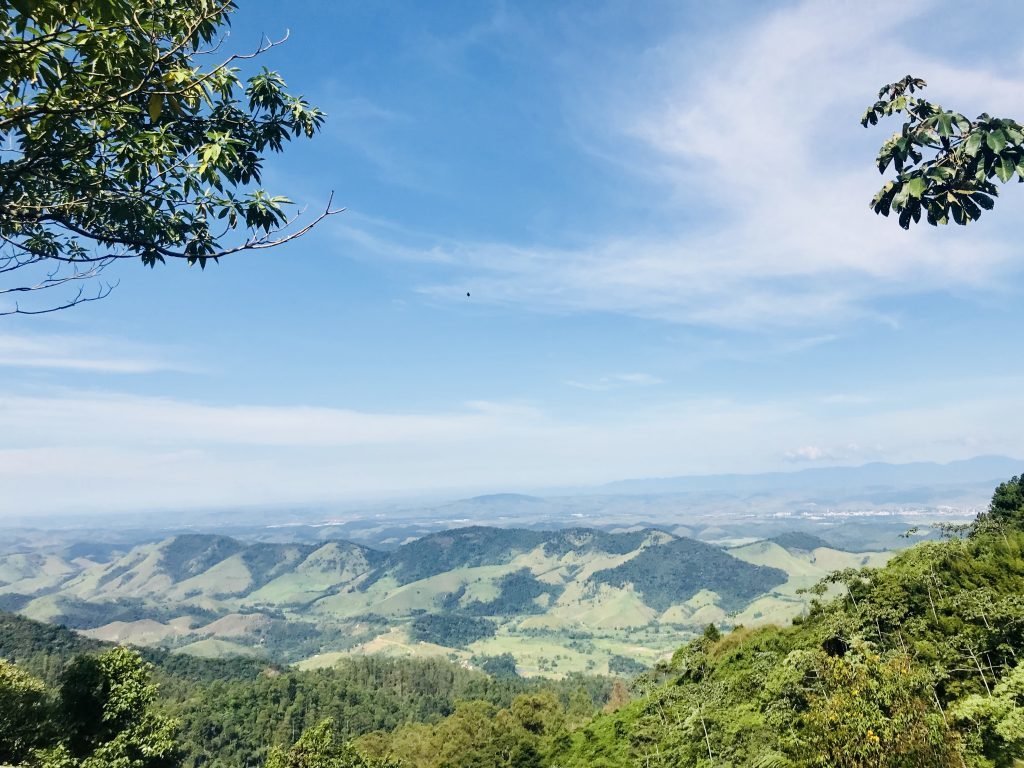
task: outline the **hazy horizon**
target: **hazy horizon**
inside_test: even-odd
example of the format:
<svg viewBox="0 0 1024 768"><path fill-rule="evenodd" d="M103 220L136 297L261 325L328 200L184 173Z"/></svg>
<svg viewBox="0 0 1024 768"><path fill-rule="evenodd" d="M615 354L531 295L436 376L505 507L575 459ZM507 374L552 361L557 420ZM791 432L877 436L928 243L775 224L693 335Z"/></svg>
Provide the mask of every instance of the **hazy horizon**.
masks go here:
<svg viewBox="0 0 1024 768"><path fill-rule="evenodd" d="M595 484L559 485L530 487L502 486L448 488L392 494L228 504L160 505L72 507L41 512L0 512L0 526L10 522L19 526L35 521L41 524L107 517L125 519L164 512L183 514L193 525L200 515L232 514L241 523L245 515L294 514L312 521L319 512L325 519L392 510L423 510L463 502L502 497L517 497L556 500L563 498L595 499L637 496L700 498L703 493L733 493L737 498L753 493L802 492L826 494L850 480L849 491L889 488L916 488L924 493L972 486L981 494L972 503L987 503L991 484L1024 473L1024 460L1007 456L982 455L946 462L917 461L901 463L875 462L798 467L763 473L732 472L621 478ZM883 471L883 475L872 474L875 469Z"/></svg>

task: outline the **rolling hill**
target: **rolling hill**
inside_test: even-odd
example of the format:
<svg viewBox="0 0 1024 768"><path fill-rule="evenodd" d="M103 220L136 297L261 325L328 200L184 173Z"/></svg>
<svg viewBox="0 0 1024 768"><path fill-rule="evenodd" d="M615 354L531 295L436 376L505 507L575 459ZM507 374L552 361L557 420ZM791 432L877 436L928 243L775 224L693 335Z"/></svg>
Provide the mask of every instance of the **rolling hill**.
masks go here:
<svg viewBox="0 0 1024 768"><path fill-rule="evenodd" d="M789 618L802 610L806 601L796 590L822 578L830 569L884 561L884 556L843 552L808 534L787 534L732 550L654 528L614 532L580 527L551 531L470 526L429 534L385 552L338 539L320 543L244 542L222 535L190 533L142 544L106 562L29 552L0 556L0 601L30 618L69 625L94 638L162 647L202 655L258 654L317 667L342 654L374 652L471 660L513 653L523 674L561 674L573 671L605 671L612 659L627 656L650 664L709 623L728 625Z"/></svg>

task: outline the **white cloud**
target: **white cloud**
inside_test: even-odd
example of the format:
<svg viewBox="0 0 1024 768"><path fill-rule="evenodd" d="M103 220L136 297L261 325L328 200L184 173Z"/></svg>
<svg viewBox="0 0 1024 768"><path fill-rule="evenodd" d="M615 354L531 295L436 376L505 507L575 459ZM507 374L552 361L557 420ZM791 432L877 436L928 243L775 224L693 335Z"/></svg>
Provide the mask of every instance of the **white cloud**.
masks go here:
<svg viewBox="0 0 1024 768"><path fill-rule="evenodd" d="M898 321L878 308L878 300L933 291L1004 291L1006 273L1020 268L1014 234L998 211L966 233L951 227L938 232L924 226L907 233L869 211L867 201L881 182L871 160L887 129L865 132L856 121L881 84L910 71L933 79L935 95L952 104L1024 113L1024 79L1011 80L988 71L915 53L903 40L930 4L850 3L814 0L776 12L695 63L687 38L667 38L663 46L619 79L578 90L607 89L607 108L586 115L591 126L611 126L601 140L642 178L658 178L668 191L668 213L657 226L594 236L587 246L561 247L543 243L456 242L439 237L374 233L373 228L353 227L344 235L376 252L408 257L409 252L457 267L460 286L471 276L476 300L556 312L604 311L702 325L733 328L830 327L853 320ZM421 289L441 300L455 295L452 283L442 279Z"/></svg>
<svg viewBox="0 0 1024 768"><path fill-rule="evenodd" d="M293 406L208 405L172 399L112 393L70 393L51 397L12 395L0 398L0 422L5 439L19 445L77 445L95 443L190 447L195 445L280 447L331 447L402 443L432 445L468 439L481 434L498 434L525 428L537 415L533 409L522 406L471 401L460 411L433 414L373 413L336 408Z"/></svg>
<svg viewBox="0 0 1024 768"><path fill-rule="evenodd" d="M880 405L873 413L841 413L825 422L814 399L760 402L702 398L605 412L585 423L523 404L476 402L439 412L365 412L345 409L247 405L231 406L109 393L58 392L33 396L0 395L0 516L79 510L107 511L212 507L217 505L326 503L372 497L395 497L426 491L534 490L545 486L599 483L622 478L779 469L794 461L853 463L876 458L892 461L961 459L979 453L1024 454L1024 416L1018 406L1021 381L973 389L992 393L989 398L911 406ZM989 424L984 437L977 437L977 424Z"/></svg>
<svg viewBox="0 0 1024 768"><path fill-rule="evenodd" d="M845 406L854 406L867 405L876 402L877 398L871 395L855 393L841 393L843 392L826 395L821 397L820 401L826 405Z"/></svg>
<svg viewBox="0 0 1024 768"><path fill-rule="evenodd" d="M884 456L885 452L881 446L864 447L854 442L846 445L833 446L807 445L784 452L784 457L787 462L797 463L810 462L820 462L833 464L859 462L878 459Z"/></svg>
<svg viewBox="0 0 1024 768"><path fill-rule="evenodd" d="M83 335L26 334L0 333L0 367L68 370L85 372L123 374L141 374L162 371L191 371L195 369L168 358L166 354L148 347L108 338Z"/></svg>
<svg viewBox="0 0 1024 768"><path fill-rule="evenodd" d="M825 458L830 457L830 452L821 446L803 446L785 453L785 458L789 461L816 461Z"/></svg>
<svg viewBox="0 0 1024 768"><path fill-rule="evenodd" d="M574 388L597 392L619 389L629 386L652 386L664 383L661 378L647 373L623 373L600 377L595 380L584 381L572 380L565 381L566 385Z"/></svg>

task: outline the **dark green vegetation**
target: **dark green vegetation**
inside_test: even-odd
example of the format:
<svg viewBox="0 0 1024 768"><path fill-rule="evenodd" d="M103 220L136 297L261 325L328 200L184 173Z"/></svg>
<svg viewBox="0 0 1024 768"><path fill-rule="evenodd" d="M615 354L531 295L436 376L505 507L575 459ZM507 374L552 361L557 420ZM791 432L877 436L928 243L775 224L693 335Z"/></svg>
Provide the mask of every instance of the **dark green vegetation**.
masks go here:
<svg viewBox="0 0 1024 768"><path fill-rule="evenodd" d="M55 681L59 671L77 655L98 650L104 647L102 643L83 637L63 627L38 623L7 613L0 613L0 658L16 664L21 669L50 682Z"/></svg>
<svg viewBox="0 0 1024 768"><path fill-rule="evenodd" d="M350 658L334 668L302 673L251 659L207 660L144 650L143 657L85 639L63 628L49 626L8 614L0 614L0 657L15 663L0 662L0 762L26 759L33 749L63 745L72 756L86 757L127 729L120 720L88 718L104 711L105 701L127 681L134 692L124 708L131 717L131 733L117 743L153 737L165 740L167 728L174 726L173 750L158 753L179 755L184 766L236 767L263 764L273 745L292 745L305 730L312 734L298 745L316 743L359 766L362 759L345 744L356 735L391 731L406 724L436 722L456 712L461 700L496 709L514 707L522 698L542 694L564 706L590 713L610 696L610 680L578 677L560 681L529 682L508 673L508 659L492 659L498 669L504 660L506 674L491 676L440 660L407 660L366 657ZM281 766L304 747L279 750L274 760ZM179 764L161 760L130 764L138 767ZM46 766L79 764L55 762L48 756ZM117 763L81 763L89 768ZM158 693L150 686L149 674L158 685ZM74 729L54 727L75 722ZM325 734L323 722L332 722Z"/></svg>
<svg viewBox="0 0 1024 768"><path fill-rule="evenodd" d="M786 574L779 569L753 565L736 559L721 550L691 539L676 539L662 546L645 549L622 565L596 573L593 578L597 582L620 587L631 583L641 593L646 604L663 611L673 604L688 599L704 588L719 595L723 608L732 609L786 581Z"/></svg>
<svg viewBox="0 0 1024 768"><path fill-rule="evenodd" d="M543 612L537 599L546 596L554 600L564 591L561 586L542 582L526 568L502 576L496 583L500 591L497 598L485 602L475 601L467 604L464 609L468 612L486 616L527 614Z"/></svg>
<svg viewBox="0 0 1024 768"><path fill-rule="evenodd" d="M544 543L545 554L556 556L568 554L574 551L592 552L599 551L621 555L631 552L644 544L648 538L649 530L642 530L620 533L610 533L594 529L580 528L570 528L553 533Z"/></svg>
<svg viewBox="0 0 1024 768"><path fill-rule="evenodd" d="M504 575L494 582L500 593L493 599L485 601L475 600L465 602L467 590L465 584L456 591L440 597L440 607L449 610L461 610L467 614L483 616L506 616L525 615L544 612L539 599L547 597L546 603L556 598L562 593L564 586L542 582L528 569L524 568Z"/></svg>
<svg viewBox="0 0 1024 768"><path fill-rule="evenodd" d="M818 548L828 548L832 545L819 537L814 535L802 532L787 532L773 537L768 540L788 550L793 550L812 551Z"/></svg>
<svg viewBox="0 0 1024 768"><path fill-rule="evenodd" d="M454 568L480 566L509 559L516 552L527 551L544 543L548 534L541 531L506 529L475 526L425 536L405 545L389 555L386 561L386 569L401 586L446 572ZM371 580L384 576L384 571L379 571Z"/></svg>
<svg viewBox="0 0 1024 768"><path fill-rule="evenodd" d="M931 225L947 224L951 218L956 224L965 225L980 218L982 211L993 209L998 190L993 181L1008 182L1015 176L1024 183L1024 128L1017 121L983 114L972 120L961 114L915 96L915 92L925 87L925 81L908 75L898 82L884 86L879 92L878 99L865 113L861 121L864 126L877 124L880 118L898 114L906 116L901 130L883 144L877 158L878 169L883 174L891 164L898 176L887 182L871 201L874 211L885 216L896 212L901 227L907 229L924 215Z"/></svg>
<svg viewBox="0 0 1024 768"><path fill-rule="evenodd" d="M411 639L452 647L461 648L483 638L492 637L495 633L495 624L487 619L453 614L425 614L416 617L411 623L410 632Z"/></svg>
<svg viewBox="0 0 1024 768"><path fill-rule="evenodd" d="M89 628L113 622L130 622L148 619L159 621L169 621L181 614L172 606L161 606L136 598L120 598L109 603L98 603L67 597L59 602L60 612L49 618L52 623L75 628ZM191 608L189 614L198 620L212 621L219 615L215 612L200 608ZM22 605L26 604L32 598L26 598Z"/></svg>
<svg viewBox="0 0 1024 768"><path fill-rule="evenodd" d="M287 749L279 746L274 748L269 755L266 764L266 768L386 768L397 764L386 758L378 760L370 760L366 758L350 744L342 742L336 735L333 722L327 719L304 732L296 742Z"/></svg>
<svg viewBox="0 0 1024 768"><path fill-rule="evenodd" d="M175 582L183 581L206 571L213 566L233 555L246 550L245 544L225 536L190 534L184 534L176 537L160 550L160 564L168 576ZM127 565L107 571L102 581L110 581L128 570ZM257 562L267 559L262 554L266 548L260 547L260 554L248 559Z"/></svg>
<svg viewBox="0 0 1024 768"><path fill-rule="evenodd" d="M173 768L179 765L182 755L176 722L154 710L156 688L150 681L150 666L135 652L125 648L113 648L101 654L76 656L61 672L59 692L49 695L42 683L7 662L0 661L0 761L49 768L99 768L103 766L131 766L137 768Z"/></svg>
<svg viewBox="0 0 1024 768"><path fill-rule="evenodd" d="M0 162L0 273L22 276L23 283L0 287L0 294L41 295L39 303L0 312L35 314L102 297L110 288L100 287L94 295L74 290L118 258L139 258L148 265L177 259L201 265L231 253L274 246L303 233L308 227L287 233L289 199L268 194L260 186L264 157L296 137L314 135L325 116L301 97L288 94L280 74L265 69L242 81L235 57L219 52L235 3L214 0L135 2L131 0L13 0L0 6L0 142L8 149ZM65 285L71 294L51 301L46 296Z"/></svg>
<svg viewBox="0 0 1024 768"><path fill-rule="evenodd" d="M481 670L494 677L513 677L517 676L516 664L515 657L509 653L505 653L497 656L487 656L474 658L474 662Z"/></svg>

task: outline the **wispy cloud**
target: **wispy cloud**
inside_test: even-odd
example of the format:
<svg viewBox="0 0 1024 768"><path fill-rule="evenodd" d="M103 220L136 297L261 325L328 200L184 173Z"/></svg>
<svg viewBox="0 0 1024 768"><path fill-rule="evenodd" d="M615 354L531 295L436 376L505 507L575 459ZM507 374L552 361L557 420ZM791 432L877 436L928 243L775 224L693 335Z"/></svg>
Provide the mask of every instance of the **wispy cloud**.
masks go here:
<svg viewBox="0 0 1024 768"><path fill-rule="evenodd" d="M463 77L476 75L473 68L467 65L466 58L476 50L485 47L490 50L507 48L514 35L522 35L527 31L516 11L515 6L510 7L503 0L488 7L482 3L474 8L481 13L479 20L456 32L445 35L424 34L416 55L429 65Z"/></svg>
<svg viewBox="0 0 1024 768"><path fill-rule="evenodd" d="M402 256L411 250L458 270L460 284L471 274L478 300L555 312L611 312L707 326L748 329L794 327L827 329L854 320L897 323L883 300L930 292L1002 291L1003 275L1020 267L1009 224L983 222L969 233L923 228L907 233L870 212L866 203L880 182L871 161L885 129L868 135L856 121L879 85L910 70L934 79L936 96L969 109L984 94L1009 114L1024 113L1024 79L1011 80L986 70L918 54L904 43L908 21L928 10L929 4L806 2L771 14L694 66L685 38L667 37L657 53L620 78L630 90L602 82L582 90L604 89L607 105L585 117L594 126L608 126L601 139L634 167L638 176L656 179L668 192L667 216L641 229L600 233L581 246L485 241L455 241L439 236L400 238L391 246L369 239L371 231L352 229L346 235L370 247ZM420 290L439 299L454 295L452 282L443 277Z"/></svg>
<svg viewBox="0 0 1024 768"><path fill-rule="evenodd" d="M169 358L165 353L144 346L104 337L76 335L0 333L0 367L34 369L50 369L112 374L142 374L163 371L193 371L196 369Z"/></svg>
<svg viewBox="0 0 1024 768"><path fill-rule="evenodd" d="M572 380L565 381L566 385L574 388L597 392L617 389L634 386L651 386L664 383L663 379L648 373L623 373L600 377L598 379L586 381Z"/></svg>
<svg viewBox="0 0 1024 768"><path fill-rule="evenodd" d="M341 241L355 246L363 253L375 257L414 262L418 261L437 264L453 264L453 257L441 244L431 241L430 237L390 221L355 211L347 211L343 219L334 223L333 234Z"/></svg>
<svg viewBox="0 0 1024 768"><path fill-rule="evenodd" d="M871 395L855 393L844 393L840 392L822 396L820 399L823 404L839 406L854 406L867 405L876 402L877 398Z"/></svg>
<svg viewBox="0 0 1024 768"><path fill-rule="evenodd" d="M522 403L474 402L446 410L407 412L253 405L225 406L176 399L93 392L57 392L29 397L0 394L0 517L29 512L206 507L222 504L330 502L363 497L398 496L426 490L534 489L552 485L600 483L621 478L778 469L790 463L853 463L876 458L894 461L962 458L979 453L1024 454L1024 415L1017 407L1021 382L1010 382L984 399L879 408L870 413L840 414L823 426L819 405L809 400L764 401L700 398L612 410L582 421ZM993 425L978 437L977 424Z"/></svg>
<svg viewBox="0 0 1024 768"><path fill-rule="evenodd" d="M854 443L842 445L807 445L786 451L783 456L787 462L796 463L813 463L817 462L830 464L859 462L878 459L884 456L884 449L880 446L864 446Z"/></svg>
<svg viewBox="0 0 1024 768"><path fill-rule="evenodd" d="M401 443L431 445L472 438L480 434L499 434L527 427L537 412L526 406L472 401L456 412L425 413L365 412L340 408L293 406L211 405L174 399L113 393L80 393L46 397L15 395L0 397L0 423L7 440L32 445L49 439L59 444L82 444L98 440L111 443L156 444L168 446L223 445L257 446L270 448L360 446Z"/></svg>

